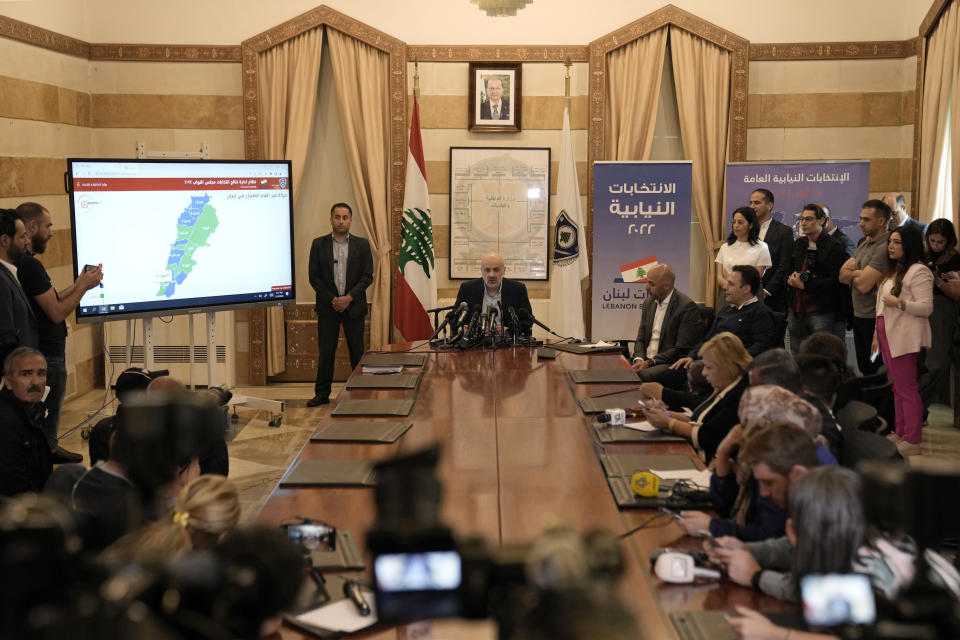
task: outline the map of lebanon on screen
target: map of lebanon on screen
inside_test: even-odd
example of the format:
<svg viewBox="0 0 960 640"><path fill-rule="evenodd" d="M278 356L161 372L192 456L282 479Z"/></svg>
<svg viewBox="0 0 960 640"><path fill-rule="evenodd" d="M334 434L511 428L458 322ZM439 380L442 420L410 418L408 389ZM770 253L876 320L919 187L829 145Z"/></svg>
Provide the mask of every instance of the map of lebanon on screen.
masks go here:
<svg viewBox="0 0 960 640"><path fill-rule="evenodd" d="M74 160L70 162L72 185L71 207L77 271L87 264L102 265L104 276L101 286L86 293L80 302L78 318L151 313L249 303L268 303L294 299L291 226L291 193L288 163L251 163L107 161Z"/></svg>

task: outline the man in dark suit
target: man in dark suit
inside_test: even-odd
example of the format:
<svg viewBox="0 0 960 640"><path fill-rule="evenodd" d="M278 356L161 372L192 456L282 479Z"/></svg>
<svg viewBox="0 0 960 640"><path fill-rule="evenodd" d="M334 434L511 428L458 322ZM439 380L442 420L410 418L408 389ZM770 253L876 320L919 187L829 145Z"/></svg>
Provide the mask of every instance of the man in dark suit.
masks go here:
<svg viewBox="0 0 960 640"><path fill-rule="evenodd" d="M670 266L664 263L656 266L647 273L647 297L643 307L633 355L632 367L644 381L652 381L679 358L687 353L701 338L702 328L696 303L687 296L674 288L675 275Z"/></svg>
<svg viewBox="0 0 960 640"><path fill-rule="evenodd" d="M767 244L773 265L764 271L761 282L764 294L763 302L771 309L781 312L786 312L786 279L790 272L790 263L793 239L793 232L790 227L776 220L772 216L774 197L771 191L764 189L757 189L751 193L749 204L756 214L760 226L759 239Z"/></svg>
<svg viewBox="0 0 960 640"><path fill-rule="evenodd" d="M492 76L484 77L485 92L488 99L480 104L480 120L510 120L510 112L509 99L503 99L503 91L502 82L499 76Z"/></svg>
<svg viewBox="0 0 960 640"><path fill-rule="evenodd" d="M454 306L459 306L461 302L467 302L471 314L478 309L484 313L489 305L495 305L499 302L502 313L498 315L497 322L502 326L504 322L503 314L512 306L518 313L522 308L532 315L532 309L525 285L521 282L504 278L505 262L500 254L491 252L481 257L481 278L469 280L461 284ZM531 322L520 319L521 332L526 333L530 330Z"/></svg>
<svg viewBox="0 0 960 640"><path fill-rule="evenodd" d="M38 322L30 307L29 300L18 281L15 263L25 254L28 244L28 236L25 225L14 210L0 210L0 359L17 346L38 347Z"/></svg>
<svg viewBox="0 0 960 640"><path fill-rule="evenodd" d="M891 192L884 195L882 201L890 207L892 214L888 224L888 230L892 232L898 227L905 225L914 227L924 237L927 225L910 217L904 195L900 193Z"/></svg>
<svg viewBox="0 0 960 640"><path fill-rule="evenodd" d="M367 312L366 289L373 281L373 264L370 246L366 239L349 234L352 218L352 210L347 203L336 203L331 209L331 234L314 239L311 248L309 262L309 280L316 293L316 311L318 318L318 336L319 356L314 398L308 401L307 406L312 407L328 404L334 370L335 354L342 324L349 351L352 368L356 368L363 354L364 318Z"/></svg>
<svg viewBox="0 0 960 640"><path fill-rule="evenodd" d="M738 337L749 354L754 357L763 352L776 346L782 339L778 332L774 312L760 302L757 296L760 286L760 277L755 268L748 265L735 265L727 280L726 295L727 306L718 313L712 325L703 337L702 341L688 352L687 356L680 358L670 366L666 374L656 381L668 387L676 389L682 387L686 377L678 377L676 373L683 370L699 357L700 347L710 339L721 332L730 332Z"/></svg>

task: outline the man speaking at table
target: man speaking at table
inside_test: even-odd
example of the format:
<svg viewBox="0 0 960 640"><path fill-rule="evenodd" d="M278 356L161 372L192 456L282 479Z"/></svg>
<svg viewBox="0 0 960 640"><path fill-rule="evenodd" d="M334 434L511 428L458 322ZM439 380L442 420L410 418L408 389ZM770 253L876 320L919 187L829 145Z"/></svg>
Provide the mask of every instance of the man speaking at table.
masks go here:
<svg viewBox="0 0 960 640"><path fill-rule="evenodd" d="M316 293L316 311L318 319L318 338L319 356L314 398L307 402L308 408L328 404L334 370L334 361L342 323L350 355L351 369L356 368L363 354L364 318L367 312L366 290L373 280L373 264L370 246L367 239L349 234L352 218L352 210L347 203L336 203L331 209L331 234L313 239L309 261L309 280Z"/></svg>
<svg viewBox="0 0 960 640"><path fill-rule="evenodd" d="M497 324L504 324L503 314L511 307L521 316L521 309L532 317L532 310L525 285L521 282L505 278L505 262L500 254L493 252L484 255L481 259L481 278L469 280L461 284L454 306L458 306L465 301L472 312L479 309L485 312L490 305L496 306L499 302L501 312L498 316ZM530 321L522 317L519 321L522 333L527 333L531 325Z"/></svg>

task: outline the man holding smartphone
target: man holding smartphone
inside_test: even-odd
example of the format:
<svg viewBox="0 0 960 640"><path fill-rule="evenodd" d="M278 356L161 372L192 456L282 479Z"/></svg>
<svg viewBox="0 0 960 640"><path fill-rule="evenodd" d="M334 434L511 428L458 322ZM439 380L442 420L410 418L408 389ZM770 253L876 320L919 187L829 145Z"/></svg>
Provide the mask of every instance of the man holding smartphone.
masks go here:
<svg viewBox="0 0 960 640"><path fill-rule="evenodd" d="M28 202L18 206L16 210L26 228L30 248L16 262L18 278L38 322L39 349L47 361L47 385L51 388L46 399L47 413L41 425L56 464L81 462L84 456L66 450L59 446L57 436L62 405L66 387L67 375L65 360L65 349L67 330L65 319L75 309L84 293L100 284L103 271L98 267L82 272L74 283L59 292L54 289L52 282L44 266L35 256L43 254L53 234L51 214L40 204Z"/></svg>

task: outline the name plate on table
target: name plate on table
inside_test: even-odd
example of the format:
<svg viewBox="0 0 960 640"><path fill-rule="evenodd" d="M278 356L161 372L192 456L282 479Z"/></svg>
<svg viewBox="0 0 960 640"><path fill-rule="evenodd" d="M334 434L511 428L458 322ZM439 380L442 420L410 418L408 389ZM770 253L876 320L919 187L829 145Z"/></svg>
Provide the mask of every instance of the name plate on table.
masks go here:
<svg viewBox="0 0 960 640"><path fill-rule="evenodd" d="M663 506L679 509L709 508L713 506L708 494L691 498L675 495L669 488L675 482L668 480L661 482L661 493L655 497L642 497L634 493L630 488L631 477L635 472L655 470L666 471L684 470L695 471L700 468L696 461L690 454L617 454L599 453L599 458L607 478L608 484L619 508L657 508ZM663 491L664 487L668 487L668 491Z"/></svg>
<svg viewBox="0 0 960 640"><path fill-rule="evenodd" d="M428 358L428 354L394 353L366 353L361 360L361 365L374 366L394 366L398 365L405 366L423 366Z"/></svg>
<svg viewBox="0 0 960 640"><path fill-rule="evenodd" d="M621 409L633 406L638 405L640 400L640 394L639 389L633 394L626 390L621 394L613 396L595 397L586 397L578 399L577 402L583 412L587 414L601 413L609 409Z"/></svg>
<svg viewBox="0 0 960 640"><path fill-rule="evenodd" d="M592 383L630 383L639 384L641 381L638 375L630 369L593 369L591 370L570 370L567 372L573 382L577 384Z"/></svg>
<svg viewBox="0 0 960 640"><path fill-rule="evenodd" d="M414 399L349 399L341 401L330 414L334 416L408 416L412 410L414 403Z"/></svg>
<svg viewBox="0 0 960 640"><path fill-rule="evenodd" d="M592 426L599 441L603 443L650 443L683 442L686 438L658 429L650 431L644 431L621 426L609 426L605 423L594 422Z"/></svg>
<svg viewBox="0 0 960 640"><path fill-rule="evenodd" d="M420 376L416 374L392 374L382 375L378 374L366 375L363 374L359 375L354 374L346 382L345 388L350 389L410 389L415 388L419 380Z"/></svg>
<svg viewBox="0 0 960 640"><path fill-rule="evenodd" d="M395 442L412 427L412 422L337 421L329 424L319 429L311 435L310 440L315 442L324 441L386 443Z"/></svg>
<svg viewBox="0 0 960 640"><path fill-rule="evenodd" d="M360 460L300 460L291 467L278 484L285 487L312 487L329 486L352 487L371 487L375 485L376 479L373 461Z"/></svg>
<svg viewBox="0 0 960 640"><path fill-rule="evenodd" d="M619 344L614 344L601 346L572 343L550 343L549 348L556 350L578 355L589 354L612 353L621 353L621 348Z"/></svg>

